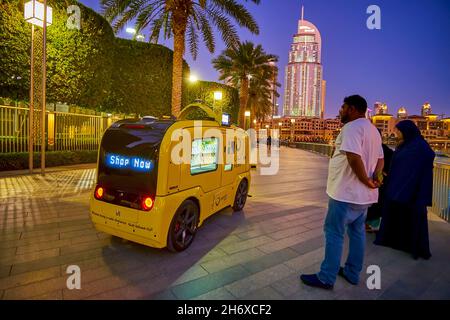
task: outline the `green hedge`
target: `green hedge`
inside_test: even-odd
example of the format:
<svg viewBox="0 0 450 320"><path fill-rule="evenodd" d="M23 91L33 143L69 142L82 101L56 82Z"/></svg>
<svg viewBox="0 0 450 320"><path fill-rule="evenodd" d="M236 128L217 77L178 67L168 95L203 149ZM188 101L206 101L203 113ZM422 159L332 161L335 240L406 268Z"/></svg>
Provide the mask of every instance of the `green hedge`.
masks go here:
<svg viewBox="0 0 450 320"><path fill-rule="evenodd" d="M130 113L159 116L170 114L171 107L172 75L172 50L163 46L116 38L110 25L101 15L74 0L49 0L48 2L53 8L53 24L48 28L47 53L47 102L52 103L60 102L105 112ZM24 0L0 0L0 97L23 100L28 100L30 69L31 25L23 20ZM72 4L77 4L81 10L81 30L69 30L66 26L68 15L65 9ZM204 82L196 87L205 86L199 90L201 96L213 87L219 87L231 94L234 107L238 107L237 92L231 93L234 89L218 84ZM184 78L187 79L189 67L185 62L184 67ZM185 82L183 87L187 90L190 85ZM185 106L188 99L185 91L184 98Z"/></svg>
<svg viewBox="0 0 450 320"><path fill-rule="evenodd" d="M111 76L111 92L102 111L115 111L145 115L161 116L171 114L172 72L172 67L173 51L163 46L116 38L113 61L114 69ZM184 73L185 79L188 75L189 69L188 65L184 62Z"/></svg>
<svg viewBox="0 0 450 320"><path fill-rule="evenodd" d="M87 163L95 163L97 160L97 151L54 151L50 152L46 152L46 167L51 167L65 165L69 165ZM0 154L0 171L28 169L28 153L25 152L21 153ZM34 153L33 165L36 169L40 167L40 153Z"/></svg>
<svg viewBox="0 0 450 320"><path fill-rule="evenodd" d="M23 18L23 14L19 9L20 4L16 1L11 1L3 2L0 2L0 96L16 99L28 99L29 92L30 64L29 50L31 46L31 28L25 22ZM15 77L21 77L20 81Z"/></svg>
<svg viewBox="0 0 450 320"><path fill-rule="evenodd" d="M91 107L101 105L110 92L110 79L113 68L112 63L112 53L114 49L114 35L112 29L106 20L92 10L74 1L56 0L49 0L49 5L53 6L53 24L48 28L47 45L47 102L63 102L84 107ZM5 0L0 2L0 96L16 99L28 100L29 94L31 35L31 25L23 20L23 0ZM72 4L77 4L81 10L81 30L71 30L66 27L68 15L65 9ZM42 28L36 27L36 38L40 38L37 34L42 33ZM17 79L18 75L22 79Z"/></svg>
<svg viewBox="0 0 450 320"><path fill-rule="evenodd" d="M48 93L47 98L50 103L59 101L84 107L101 106L110 94L111 90L111 75L113 71L114 33L108 22L94 11L74 1L59 1L58 4L67 3L60 9L54 10L53 23L48 29ZM65 9L71 4L76 4L81 8L81 30L69 29L66 26L68 15Z"/></svg>

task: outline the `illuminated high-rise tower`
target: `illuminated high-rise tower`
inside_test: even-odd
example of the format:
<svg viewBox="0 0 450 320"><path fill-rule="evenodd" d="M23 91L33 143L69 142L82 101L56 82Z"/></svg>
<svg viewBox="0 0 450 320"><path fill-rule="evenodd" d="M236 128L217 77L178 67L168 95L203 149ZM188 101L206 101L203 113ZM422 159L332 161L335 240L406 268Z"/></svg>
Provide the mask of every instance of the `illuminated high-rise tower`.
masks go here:
<svg viewBox="0 0 450 320"><path fill-rule="evenodd" d="M321 36L317 27L303 18L303 6L302 13L298 25L298 30L294 37L289 54L289 62L285 71L285 88L283 112L285 116L293 116L322 117L324 112L325 82L322 78L321 49Z"/></svg>

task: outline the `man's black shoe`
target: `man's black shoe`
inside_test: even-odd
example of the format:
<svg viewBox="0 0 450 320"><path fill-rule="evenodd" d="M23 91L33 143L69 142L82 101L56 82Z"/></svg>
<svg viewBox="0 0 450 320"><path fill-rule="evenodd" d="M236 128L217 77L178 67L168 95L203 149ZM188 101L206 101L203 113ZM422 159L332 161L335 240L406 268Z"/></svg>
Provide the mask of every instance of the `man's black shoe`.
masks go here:
<svg viewBox="0 0 450 320"><path fill-rule="evenodd" d="M356 283L350 280L344 273L344 268L342 267L340 267L338 274L342 277L348 282L353 285L357 285L359 283Z"/></svg>
<svg viewBox="0 0 450 320"><path fill-rule="evenodd" d="M312 274L308 275L302 274L300 277L301 281L305 284L309 286L316 287L324 289L329 290L333 289L333 285L322 283L324 282L320 281L316 274Z"/></svg>

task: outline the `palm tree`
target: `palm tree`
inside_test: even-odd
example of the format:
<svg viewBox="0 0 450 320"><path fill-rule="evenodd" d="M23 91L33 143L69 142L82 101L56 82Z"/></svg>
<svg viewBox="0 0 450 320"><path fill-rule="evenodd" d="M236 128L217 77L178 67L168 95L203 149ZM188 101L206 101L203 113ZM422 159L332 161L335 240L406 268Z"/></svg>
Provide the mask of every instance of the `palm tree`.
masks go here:
<svg viewBox="0 0 450 320"><path fill-rule="evenodd" d="M247 108L249 96L249 85L250 81L262 81L267 75L271 79L275 68L271 64L278 61L278 57L274 55L268 54L264 51L261 45L256 46L251 42L244 42L234 46L230 47L222 52L217 58L213 59L213 66L221 73L220 80L226 80L239 89L240 102L239 119L239 125L244 128L245 118L245 109Z"/></svg>
<svg viewBox="0 0 450 320"><path fill-rule="evenodd" d="M101 0L104 15L110 22L114 22L113 27L116 32L135 19L136 23L135 28L137 34L146 28L150 29L150 42L157 43L162 30L165 39L173 38L174 44L172 90L172 114L177 116L181 110L182 87L183 80L182 75L183 58L187 39L187 44L194 59L196 59L198 52L199 35L201 35L208 50L213 53L215 49L215 39L213 33L213 26L219 31L227 47L235 46L239 41L237 30L231 21L230 16L240 26L246 28L254 34L259 34L259 28L254 19L244 6L235 0ZM260 0L249 0L259 5Z"/></svg>
<svg viewBox="0 0 450 320"><path fill-rule="evenodd" d="M251 112L250 124L253 124L253 118L260 122L264 120L267 116L271 116L273 113L274 104L273 99L273 94L275 97L279 97L276 87L282 86L276 81L276 77L278 70L274 64L273 66L274 69L268 69L262 70L262 74L256 77L253 77L250 82L249 89L249 96L248 100L247 107Z"/></svg>

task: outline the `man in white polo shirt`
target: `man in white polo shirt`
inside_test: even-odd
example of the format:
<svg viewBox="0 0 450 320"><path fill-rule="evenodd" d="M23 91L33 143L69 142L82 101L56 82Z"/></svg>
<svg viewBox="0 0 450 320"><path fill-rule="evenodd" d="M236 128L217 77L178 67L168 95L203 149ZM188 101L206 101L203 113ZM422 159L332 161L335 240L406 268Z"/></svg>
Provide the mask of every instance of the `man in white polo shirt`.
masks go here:
<svg viewBox="0 0 450 320"><path fill-rule="evenodd" d="M336 140L336 149L330 161L327 185L327 193L329 197L328 211L324 227L326 242L325 255L319 273L299 276L306 285L332 290L338 274L345 278L350 283L356 285L359 281L359 276L363 265L365 242L365 221L368 207L378 201L378 186L382 183L379 179L384 163L381 137L376 128L365 116L367 108L367 101L359 95L346 97L340 111L341 122L345 124ZM349 254L344 267L340 267L345 231L346 227L349 238Z"/></svg>

